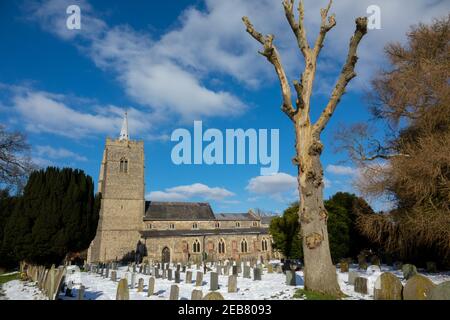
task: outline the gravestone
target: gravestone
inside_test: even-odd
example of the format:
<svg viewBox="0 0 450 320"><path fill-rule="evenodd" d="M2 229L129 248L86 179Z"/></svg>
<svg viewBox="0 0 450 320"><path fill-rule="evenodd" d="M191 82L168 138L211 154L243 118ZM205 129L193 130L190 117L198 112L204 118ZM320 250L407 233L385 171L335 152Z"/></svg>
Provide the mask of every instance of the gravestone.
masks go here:
<svg viewBox="0 0 450 320"><path fill-rule="evenodd" d="M179 271L175 271L175 283L180 283L180 273Z"/></svg>
<svg viewBox="0 0 450 320"><path fill-rule="evenodd" d="M261 280L261 269L257 267L253 269L253 279L254 281L259 280Z"/></svg>
<svg viewBox="0 0 450 320"><path fill-rule="evenodd" d="M136 284L136 274L134 271L131 275L130 288L133 289L135 288Z"/></svg>
<svg viewBox="0 0 450 320"><path fill-rule="evenodd" d="M196 278L196 286L202 286L203 278L203 273L201 271L197 271Z"/></svg>
<svg viewBox="0 0 450 320"><path fill-rule="evenodd" d="M419 274L416 274L408 279L405 285L403 292L403 300L426 300L430 295L432 289L436 286L431 280L424 276Z"/></svg>
<svg viewBox="0 0 450 320"><path fill-rule="evenodd" d="M347 261L343 260L341 260L340 263L340 271L343 272L348 272L349 270L349 265Z"/></svg>
<svg viewBox="0 0 450 320"><path fill-rule="evenodd" d="M133 274L134 273L136 273L136 266L134 262L132 265Z"/></svg>
<svg viewBox="0 0 450 320"><path fill-rule="evenodd" d="M226 265L225 267L224 265L223 272L224 270L223 274L225 275L229 275L229 265Z"/></svg>
<svg viewBox="0 0 450 320"><path fill-rule="evenodd" d="M428 297L428 300L450 300L450 281L447 281L443 282L431 289L431 291Z"/></svg>
<svg viewBox="0 0 450 320"><path fill-rule="evenodd" d="M366 273L369 277L370 276L374 274L382 272L381 271L380 267L377 265L372 265L368 267L366 271Z"/></svg>
<svg viewBox="0 0 450 320"><path fill-rule="evenodd" d="M242 262L239 262L237 265L237 274L243 273L242 272Z"/></svg>
<svg viewBox="0 0 450 320"><path fill-rule="evenodd" d="M159 268L155 268L155 276L158 280L159 277L160 279L161 277L160 273Z"/></svg>
<svg viewBox="0 0 450 320"><path fill-rule="evenodd" d="M155 279L154 277L150 277L149 280L147 296L150 296L154 294L155 284Z"/></svg>
<svg viewBox="0 0 450 320"><path fill-rule="evenodd" d="M107 278L109 278L109 271L110 273L109 265L106 269L104 277Z"/></svg>
<svg viewBox="0 0 450 320"><path fill-rule="evenodd" d="M211 272L210 275L210 290L213 291L214 291L219 289L218 274L215 272Z"/></svg>
<svg viewBox="0 0 450 320"><path fill-rule="evenodd" d="M129 291L127 281L128 280L124 278L120 280L117 288L116 299L117 300L129 300Z"/></svg>
<svg viewBox="0 0 450 320"><path fill-rule="evenodd" d="M189 284L193 283L192 282L192 271L187 271L186 273L186 277L185 282Z"/></svg>
<svg viewBox="0 0 450 320"><path fill-rule="evenodd" d="M202 300L225 300L223 296L218 292L210 292L204 296Z"/></svg>
<svg viewBox="0 0 450 320"><path fill-rule="evenodd" d="M238 273L238 266L234 265L236 266L232 266L232 275L236 275L237 277Z"/></svg>
<svg viewBox="0 0 450 320"><path fill-rule="evenodd" d="M143 292L144 286L144 280L143 278L139 278L138 283L138 287L137 292Z"/></svg>
<svg viewBox="0 0 450 320"><path fill-rule="evenodd" d="M192 292L191 296L191 300L202 300L202 296L203 296L202 290L194 289Z"/></svg>
<svg viewBox="0 0 450 320"><path fill-rule="evenodd" d="M430 261L426 263L426 266L427 272L432 273L436 273L437 271L436 263L434 262L430 262Z"/></svg>
<svg viewBox="0 0 450 320"><path fill-rule="evenodd" d="M77 295L77 300L84 300L85 287L82 284L78 290Z"/></svg>
<svg viewBox="0 0 450 320"><path fill-rule="evenodd" d="M408 280L408 279L417 274L418 274L417 270L415 266L411 264L405 264L402 266L402 270L404 278L404 279Z"/></svg>
<svg viewBox="0 0 450 320"><path fill-rule="evenodd" d="M168 269L167 272L167 279L170 281L172 281L172 269Z"/></svg>
<svg viewBox="0 0 450 320"><path fill-rule="evenodd" d="M169 300L178 300L179 298L179 289L178 285L171 285L170 294Z"/></svg>
<svg viewBox="0 0 450 320"><path fill-rule="evenodd" d="M268 273L273 273L273 266L274 265L270 264L268 266Z"/></svg>
<svg viewBox="0 0 450 320"><path fill-rule="evenodd" d="M228 278L228 292L231 293L237 292L237 275L230 275Z"/></svg>
<svg viewBox="0 0 450 320"><path fill-rule="evenodd" d="M276 272L280 274L281 273L283 273L282 266L281 264L278 264L276 268Z"/></svg>
<svg viewBox="0 0 450 320"><path fill-rule="evenodd" d="M251 271L250 266L244 266L243 275L244 278L251 278L250 271Z"/></svg>
<svg viewBox="0 0 450 320"><path fill-rule="evenodd" d="M286 285L292 286L296 286L296 275L295 271L290 270L286 270Z"/></svg>
<svg viewBox="0 0 450 320"><path fill-rule="evenodd" d="M366 294L368 293L367 286L367 278L359 277L357 277L355 278L354 291L358 293Z"/></svg>
<svg viewBox="0 0 450 320"><path fill-rule="evenodd" d="M181 268L180 264L177 264L176 269L179 273Z"/></svg>
<svg viewBox="0 0 450 320"><path fill-rule="evenodd" d="M402 300L402 294L403 286L401 282L393 273L385 272L380 275L375 282L374 289L374 300Z"/></svg>
<svg viewBox="0 0 450 320"><path fill-rule="evenodd" d="M111 271L111 279L114 283L116 281L117 277L117 272L115 271Z"/></svg>
<svg viewBox="0 0 450 320"><path fill-rule="evenodd" d="M360 276L358 272L354 271L349 271L348 276L348 282L350 285L354 285L355 283L355 279Z"/></svg>
<svg viewBox="0 0 450 320"><path fill-rule="evenodd" d="M218 265L217 267L216 265L216 271L218 274L219 275L223 274L222 273L222 266Z"/></svg>
<svg viewBox="0 0 450 320"><path fill-rule="evenodd" d="M182 272L185 273L186 271L186 267L184 264L182 267Z"/></svg>

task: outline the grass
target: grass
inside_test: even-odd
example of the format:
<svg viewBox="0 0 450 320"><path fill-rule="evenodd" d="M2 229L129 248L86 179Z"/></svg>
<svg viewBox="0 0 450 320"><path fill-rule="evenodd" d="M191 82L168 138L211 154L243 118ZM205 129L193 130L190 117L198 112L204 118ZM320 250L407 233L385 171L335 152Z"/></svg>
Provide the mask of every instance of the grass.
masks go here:
<svg viewBox="0 0 450 320"><path fill-rule="evenodd" d="M1 285L8 282L13 280L17 280L20 279L20 274L19 272L15 272L15 273L4 275L0 275L0 285Z"/></svg>
<svg viewBox="0 0 450 320"><path fill-rule="evenodd" d="M303 289L299 289L294 293L293 298L303 298L307 300L337 300L338 298L334 296L320 293Z"/></svg>

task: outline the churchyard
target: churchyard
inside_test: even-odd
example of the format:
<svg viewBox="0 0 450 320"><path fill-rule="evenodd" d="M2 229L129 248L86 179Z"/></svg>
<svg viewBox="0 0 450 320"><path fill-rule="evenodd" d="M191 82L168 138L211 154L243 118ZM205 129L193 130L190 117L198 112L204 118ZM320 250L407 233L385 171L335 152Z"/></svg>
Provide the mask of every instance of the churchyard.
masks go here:
<svg viewBox="0 0 450 320"><path fill-rule="evenodd" d="M0 290L0 299L25 300L61 299L66 300L185 300L218 299L222 298L226 300L305 299L304 295L296 293L299 289L303 289L303 271L283 271L280 261L271 261L265 264L255 264L230 262L206 264L206 268L202 265L162 264L149 264L121 266L110 264L102 266L96 265L86 265L83 271L74 266L54 268L46 270L42 267L31 267L26 272L28 281L14 280L5 283ZM346 296L342 299L361 300L384 299L425 299L429 298L450 299L450 272L427 272L427 270L417 270L413 265L373 265L367 266L342 262L337 269L338 280L342 291Z"/></svg>

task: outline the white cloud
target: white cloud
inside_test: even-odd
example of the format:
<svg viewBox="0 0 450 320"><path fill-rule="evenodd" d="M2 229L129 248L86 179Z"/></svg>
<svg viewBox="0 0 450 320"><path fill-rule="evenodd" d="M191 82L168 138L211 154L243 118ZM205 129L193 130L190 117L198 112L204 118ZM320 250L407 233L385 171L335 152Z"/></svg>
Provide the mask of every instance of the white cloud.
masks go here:
<svg viewBox="0 0 450 320"><path fill-rule="evenodd" d="M347 166L337 165L329 165L326 167L326 171L333 174L338 175L347 175L352 176L357 175L359 174L359 170L355 168Z"/></svg>
<svg viewBox="0 0 450 320"><path fill-rule="evenodd" d="M204 184L199 183L195 183L190 185L185 185L168 188L163 191L153 191L146 195L146 199L147 198L154 201L182 201L197 198L208 200L224 201L228 203L234 200L224 200L229 197L234 196L234 193L224 188L216 187L210 187Z"/></svg>
<svg viewBox="0 0 450 320"><path fill-rule="evenodd" d="M285 173L280 172L272 175L262 176L258 176L251 179L250 180L246 188L249 192L257 194L268 194L279 193L293 190L293 189L297 188L297 178Z"/></svg>
<svg viewBox="0 0 450 320"><path fill-rule="evenodd" d="M64 148L56 148L49 146L45 145L47 146L37 145L39 146L34 147L36 154L41 157L45 156L51 159L65 159L69 158L78 161L83 161L81 162L87 161L87 158Z"/></svg>

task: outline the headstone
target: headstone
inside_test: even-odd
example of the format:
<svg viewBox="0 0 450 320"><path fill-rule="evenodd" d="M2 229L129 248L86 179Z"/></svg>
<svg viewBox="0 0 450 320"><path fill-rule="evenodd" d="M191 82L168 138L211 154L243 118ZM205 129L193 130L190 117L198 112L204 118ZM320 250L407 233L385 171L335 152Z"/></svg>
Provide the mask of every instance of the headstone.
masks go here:
<svg viewBox="0 0 450 320"><path fill-rule="evenodd" d="M372 265L368 267L366 271L366 273L369 277L370 276L374 274L382 272L381 271L380 267L377 265Z"/></svg>
<svg viewBox="0 0 450 320"><path fill-rule="evenodd" d="M228 278L228 292L231 293L237 292L237 275L230 275Z"/></svg>
<svg viewBox="0 0 450 320"><path fill-rule="evenodd" d="M142 263L139 267L139 273L142 273L143 271L143 267Z"/></svg>
<svg viewBox="0 0 450 320"><path fill-rule="evenodd" d="M226 275L230 274L229 273L229 265L225 265L227 266L224 266L223 270L223 274Z"/></svg>
<svg viewBox="0 0 450 320"><path fill-rule="evenodd" d="M270 264L268 266L268 273L273 273L273 266L274 265Z"/></svg>
<svg viewBox="0 0 450 320"><path fill-rule="evenodd" d="M374 300L402 300L402 294L403 286L401 282L393 273L385 272L380 275L375 282L374 291Z"/></svg>
<svg viewBox="0 0 450 320"><path fill-rule="evenodd" d="M349 271L348 276L348 282L350 285L354 285L355 283L355 279L361 275L357 272L355 271Z"/></svg>
<svg viewBox="0 0 450 320"><path fill-rule="evenodd" d="M403 300L426 300L430 295L432 289L436 286L431 280L424 276L419 274L416 274L408 279L405 285L403 292Z"/></svg>
<svg viewBox="0 0 450 320"><path fill-rule="evenodd" d="M160 269L159 268L155 268L155 277L158 278L156 279L161 278L160 271Z"/></svg>
<svg viewBox="0 0 450 320"><path fill-rule="evenodd" d="M213 291L214 291L219 289L218 274L215 272L211 272L210 275L210 290Z"/></svg>
<svg viewBox="0 0 450 320"><path fill-rule="evenodd" d="M367 286L367 278L360 277L356 277L355 280L354 291L359 293L366 294L368 293Z"/></svg>
<svg viewBox="0 0 450 320"><path fill-rule="evenodd" d="M167 272L167 279L170 281L172 281L172 269L168 269Z"/></svg>
<svg viewBox="0 0 450 320"><path fill-rule="evenodd" d="M243 277L246 278L251 278L250 271L251 271L250 266L244 266L243 273Z"/></svg>
<svg viewBox="0 0 450 320"><path fill-rule="evenodd" d="M117 277L117 272L115 271L111 271L111 279L114 283L116 281Z"/></svg>
<svg viewBox="0 0 450 320"><path fill-rule="evenodd" d="M128 280L124 278L120 280L117 288L116 299L117 300L129 300L129 291L127 281Z"/></svg>
<svg viewBox="0 0 450 320"><path fill-rule="evenodd" d="M402 266L402 270L404 278L404 279L408 280L408 279L417 274L418 274L417 270L415 266L411 264L405 264Z"/></svg>
<svg viewBox="0 0 450 320"><path fill-rule="evenodd" d="M179 271L175 271L175 283L180 283L180 273Z"/></svg>
<svg viewBox="0 0 450 320"><path fill-rule="evenodd" d="M223 274L222 273L222 266L218 265L217 267L216 265L216 271L218 274L219 275Z"/></svg>
<svg viewBox="0 0 450 320"><path fill-rule="evenodd" d="M191 296L191 300L202 300L202 296L203 296L202 290L194 289L192 292Z"/></svg>
<svg viewBox="0 0 450 320"><path fill-rule="evenodd" d="M179 296L179 289L178 285L171 285L170 291L170 295L169 300L178 300Z"/></svg>
<svg viewBox="0 0 450 320"><path fill-rule="evenodd" d="M136 284L136 274L134 271L131 275L130 288L133 289L135 288Z"/></svg>
<svg viewBox="0 0 450 320"><path fill-rule="evenodd" d="M138 287L137 292L143 292L144 286L144 280L143 278L139 278L138 283Z"/></svg>
<svg viewBox="0 0 450 320"><path fill-rule="evenodd" d="M186 277L185 282L189 284L193 283L192 282L192 271L187 271L186 273Z"/></svg>
<svg viewBox="0 0 450 320"><path fill-rule="evenodd" d="M210 292L204 296L202 300L225 300L223 296L218 292Z"/></svg>
<svg viewBox="0 0 450 320"><path fill-rule="evenodd" d="M450 281L447 281L443 282L431 289L431 291L428 297L428 300L450 300Z"/></svg>
<svg viewBox="0 0 450 320"><path fill-rule="evenodd" d="M186 267L184 264L182 267L182 272L185 273L186 271Z"/></svg>
<svg viewBox="0 0 450 320"><path fill-rule="evenodd" d="M180 264L177 264L176 269L179 273L181 268Z"/></svg>
<svg viewBox="0 0 450 320"><path fill-rule="evenodd" d="M232 266L232 275L236 275L237 277L238 273L238 266L234 265L236 266Z"/></svg>
<svg viewBox="0 0 450 320"><path fill-rule="evenodd" d="M136 273L136 266L133 262L132 267L133 273Z"/></svg>
<svg viewBox="0 0 450 320"><path fill-rule="evenodd" d="M342 260L340 263L340 271L343 272L348 272L349 270L349 265L347 261Z"/></svg>
<svg viewBox="0 0 450 320"><path fill-rule="evenodd" d="M82 284L78 290L77 295L77 300L84 300L85 287Z"/></svg>
<svg viewBox="0 0 450 320"><path fill-rule="evenodd" d="M280 274L281 273L283 272L282 267L282 266L280 263L278 266L277 264L276 271L276 272Z"/></svg>
<svg viewBox="0 0 450 320"><path fill-rule="evenodd" d="M154 294L155 284L155 279L154 277L150 277L149 280L147 296L150 296Z"/></svg>
<svg viewBox="0 0 450 320"><path fill-rule="evenodd" d="M259 280L261 280L261 269L257 267L253 269L253 279L254 281Z"/></svg>
<svg viewBox="0 0 450 320"><path fill-rule="evenodd" d="M430 261L426 263L426 266L427 272L432 273L436 273L437 271L436 263L434 262L430 262Z"/></svg>
<svg viewBox="0 0 450 320"><path fill-rule="evenodd" d="M109 271L110 273L109 265L106 269L104 277L107 278L109 278Z"/></svg>
<svg viewBox="0 0 450 320"><path fill-rule="evenodd" d="M286 285L292 286L296 286L296 275L295 271L290 270L286 270Z"/></svg>
<svg viewBox="0 0 450 320"><path fill-rule="evenodd" d="M162 278L165 279L167 278L167 269L163 268L162 271Z"/></svg>
<svg viewBox="0 0 450 320"><path fill-rule="evenodd" d="M201 271L197 271L196 276L196 286L202 286L203 278L203 273Z"/></svg>

